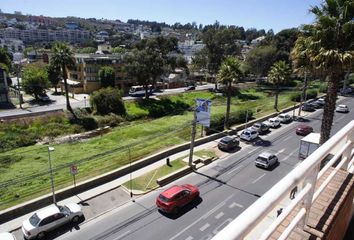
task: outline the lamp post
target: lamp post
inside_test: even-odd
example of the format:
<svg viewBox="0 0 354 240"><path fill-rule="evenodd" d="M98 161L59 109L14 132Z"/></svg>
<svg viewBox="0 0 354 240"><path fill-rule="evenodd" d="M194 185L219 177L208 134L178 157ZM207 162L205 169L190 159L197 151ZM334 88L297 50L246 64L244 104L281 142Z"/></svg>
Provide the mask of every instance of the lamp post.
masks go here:
<svg viewBox="0 0 354 240"><path fill-rule="evenodd" d="M132 185L132 176L131 161L131 153L130 148L128 145L129 164L130 180L130 197L133 198Z"/></svg>
<svg viewBox="0 0 354 240"><path fill-rule="evenodd" d="M55 196L54 185L53 173L51 160L51 156L50 152L55 150L55 148L50 146L48 146L48 153L49 169L51 181L51 187L52 191L53 203L56 204L56 200Z"/></svg>
<svg viewBox="0 0 354 240"><path fill-rule="evenodd" d="M84 96L84 106L86 109L86 96Z"/></svg>

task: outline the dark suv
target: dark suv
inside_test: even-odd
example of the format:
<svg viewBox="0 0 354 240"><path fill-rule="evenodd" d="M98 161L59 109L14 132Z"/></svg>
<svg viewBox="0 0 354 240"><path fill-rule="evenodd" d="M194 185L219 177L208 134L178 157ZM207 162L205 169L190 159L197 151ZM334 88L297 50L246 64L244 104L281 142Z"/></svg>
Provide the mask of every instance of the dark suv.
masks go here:
<svg viewBox="0 0 354 240"><path fill-rule="evenodd" d="M220 141L219 140L218 147L220 150L229 151L239 146L239 140L234 136L225 136Z"/></svg>

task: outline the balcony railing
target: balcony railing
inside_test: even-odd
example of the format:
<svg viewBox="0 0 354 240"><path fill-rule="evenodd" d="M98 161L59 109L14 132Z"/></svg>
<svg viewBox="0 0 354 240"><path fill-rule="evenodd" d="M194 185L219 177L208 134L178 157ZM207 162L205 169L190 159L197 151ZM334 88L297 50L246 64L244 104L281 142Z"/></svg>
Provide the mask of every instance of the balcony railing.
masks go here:
<svg viewBox="0 0 354 240"><path fill-rule="evenodd" d="M307 223L311 206L340 169L348 172L353 173L354 169L354 151L353 147L354 137L354 120L353 120L332 137L307 158L247 209L213 238L215 240L243 239L247 238L254 239L268 239L295 208L299 209L296 215L282 233L279 239L286 239L296 227L304 228ZM261 231L254 231L257 227L260 228L260 224L265 221L265 218L271 214L274 210L294 189L298 189L296 196L287 205L276 219L266 227L262 227ZM331 166L333 170L328 176L320 185L316 185L318 181ZM330 160L326 162L330 154L332 156Z"/></svg>

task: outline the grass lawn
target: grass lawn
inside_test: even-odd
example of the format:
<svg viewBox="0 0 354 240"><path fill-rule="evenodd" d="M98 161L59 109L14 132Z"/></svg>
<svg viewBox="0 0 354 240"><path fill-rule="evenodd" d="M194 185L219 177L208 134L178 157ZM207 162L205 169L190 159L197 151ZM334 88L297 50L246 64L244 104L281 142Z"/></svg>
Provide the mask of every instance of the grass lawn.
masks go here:
<svg viewBox="0 0 354 240"><path fill-rule="evenodd" d="M82 181L117 168L129 163L129 157L134 161L164 149L190 140L191 127L190 125L194 115L190 112L185 112L184 114L164 117L152 120L142 120L133 122L129 125L114 128L110 133L81 142L52 145L56 150L50 153L54 170L55 184L56 189L74 184L70 174L69 167L74 162L78 168L77 181ZM34 145L0 153L0 210L50 192L50 180L48 172L48 155L47 146L39 145ZM241 93L257 96L251 101L233 98L231 111L235 111L239 108L245 108L254 110L256 118L273 112L274 97L264 92L257 92L253 90L246 90ZM180 99L193 105L195 97L212 99L212 114L224 114L226 108L225 104L226 99L208 92L192 92L171 96L175 100ZM280 109L294 105L289 99L290 91L280 93L279 104ZM126 110L144 113L132 104ZM198 126L197 138L201 135Z"/></svg>
<svg viewBox="0 0 354 240"><path fill-rule="evenodd" d="M182 168L188 164L181 159L179 159L170 162L170 166L164 165L139 177L132 179L131 183L130 180L122 185L124 186L128 189L132 188L134 190L144 191L144 192L155 188L159 186L156 182L156 179L165 176Z"/></svg>

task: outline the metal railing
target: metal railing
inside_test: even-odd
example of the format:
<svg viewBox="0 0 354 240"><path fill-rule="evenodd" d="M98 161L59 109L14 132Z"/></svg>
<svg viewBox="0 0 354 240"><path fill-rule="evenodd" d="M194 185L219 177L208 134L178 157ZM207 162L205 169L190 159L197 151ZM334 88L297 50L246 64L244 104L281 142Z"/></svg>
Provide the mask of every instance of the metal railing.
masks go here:
<svg viewBox="0 0 354 240"><path fill-rule="evenodd" d="M353 173L354 165L354 143L354 120L353 120L321 146L313 153L255 202L233 221L217 234L212 240L225 240L250 238L253 239L268 239L291 212L297 208L297 213L288 226L282 233L279 239L285 239L289 236L296 226L303 228L307 222L310 208L314 202L340 169ZM267 227L256 233L253 231L278 205L288 194L298 188L301 188L297 194L283 210L281 214ZM316 185L318 181L331 166L334 170L325 178L319 186ZM329 155L333 155L331 159L323 166Z"/></svg>

